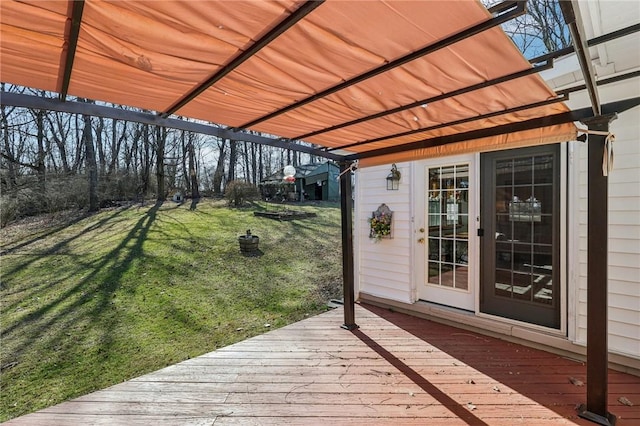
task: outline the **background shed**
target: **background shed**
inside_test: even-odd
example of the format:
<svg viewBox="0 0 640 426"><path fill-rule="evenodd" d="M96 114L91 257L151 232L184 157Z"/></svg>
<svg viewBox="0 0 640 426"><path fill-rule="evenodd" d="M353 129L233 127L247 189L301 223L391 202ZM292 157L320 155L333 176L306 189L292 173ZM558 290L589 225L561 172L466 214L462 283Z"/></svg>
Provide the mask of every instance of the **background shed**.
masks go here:
<svg viewBox="0 0 640 426"><path fill-rule="evenodd" d="M337 201L339 198L339 189L337 177L339 176L339 167L333 162L327 161L295 166L296 170L296 180L293 184L285 182L283 168L268 176L260 181L260 188L263 198L268 199L277 198L281 197L288 200L300 200L300 193L302 192L305 200L314 200Z"/></svg>

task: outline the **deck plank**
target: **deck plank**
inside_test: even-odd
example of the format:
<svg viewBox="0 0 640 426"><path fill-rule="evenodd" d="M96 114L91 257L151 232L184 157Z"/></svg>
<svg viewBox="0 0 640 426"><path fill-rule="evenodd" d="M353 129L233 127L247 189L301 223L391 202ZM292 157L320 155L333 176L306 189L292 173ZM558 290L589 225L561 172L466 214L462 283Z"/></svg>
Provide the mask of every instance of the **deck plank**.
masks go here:
<svg viewBox="0 0 640 426"><path fill-rule="evenodd" d="M341 329L343 310L337 309L128 381L10 421L7 425L199 425L315 425L329 422L335 425L437 424L442 425L592 425L576 416L575 407L586 400L586 386L577 386L569 381L571 377L586 382L586 367L583 363L527 347L371 306L356 305L356 320L360 328L352 332ZM640 424L640 378L611 370L609 377L609 410L619 416L618 425ZM633 402L635 406L623 406L617 399L623 396Z"/></svg>

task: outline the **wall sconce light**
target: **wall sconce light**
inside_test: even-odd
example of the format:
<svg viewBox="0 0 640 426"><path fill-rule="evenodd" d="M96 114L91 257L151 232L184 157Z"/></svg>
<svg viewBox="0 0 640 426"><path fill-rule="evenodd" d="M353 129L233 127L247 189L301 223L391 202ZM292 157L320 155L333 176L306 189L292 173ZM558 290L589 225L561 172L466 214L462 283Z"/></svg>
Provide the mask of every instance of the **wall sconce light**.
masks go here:
<svg viewBox="0 0 640 426"><path fill-rule="evenodd" d="M399 188L399 182L401 177L401 173L397 170L396 164L393 164L391 170L390 174L388 175L386 179L387 185L387 190L398 190Z"/></svg>

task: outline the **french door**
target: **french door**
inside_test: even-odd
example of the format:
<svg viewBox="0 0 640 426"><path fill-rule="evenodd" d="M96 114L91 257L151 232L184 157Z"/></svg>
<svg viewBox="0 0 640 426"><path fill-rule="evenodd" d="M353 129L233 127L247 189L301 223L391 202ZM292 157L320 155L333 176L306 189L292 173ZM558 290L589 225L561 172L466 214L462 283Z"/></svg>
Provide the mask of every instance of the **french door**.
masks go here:
<svg viewBox="0 0 640 426"><path fill-rule="evenodd" d="M459 161L455 161L445 164L441 161L431 163L427 161L421 169L420 178L424 183L423 188L424 207L423 226L419 229L418 248L419 258L423 259L424 271L423 278L418 290L418 297L423 300L474 312L475 300L473 269L475 250L475 219L474 206L475 176L472 158L458 157Z"/></svg>
<svg viewBox="0 0 640 426"><path fill-rule="evenodd" d="M559 189L560 169L560 150L557 144L538 147L481 154L481 274L480 311L490 314L552 328L560 329L561 306L559 270L560 249L560 193Z"/></svg>

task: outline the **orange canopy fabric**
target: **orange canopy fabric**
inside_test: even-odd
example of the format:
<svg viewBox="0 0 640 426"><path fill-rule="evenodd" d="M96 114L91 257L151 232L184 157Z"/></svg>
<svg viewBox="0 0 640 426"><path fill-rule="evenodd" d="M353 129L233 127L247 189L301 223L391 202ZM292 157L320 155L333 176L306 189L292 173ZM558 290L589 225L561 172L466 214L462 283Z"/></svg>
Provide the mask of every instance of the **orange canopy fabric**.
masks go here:
<svg viewBox="0 0 640 426"><path fill-rule="evenodd" d="M294 104L491 19L491 14L478 0L442 1L359 1L327 0L174 112L177 115L293 139L312 133L304 141L350 154L558 114L569 110L560 102L449 126L445 124L541 102L557 97L537 74L530 75L340 128L345 123L532 68L530 64L499 27L489 29L301 105ZM292 0L260 1L115 1L85 0L68 87L68 95L141 108L163 113L230 63L306 3ZM0 1L0 79L4 82L55 92L62 92L67 52L71 45L73 1L4 1ZM510 143L502 144L485 137L463 145L465 150L484 150L517 145L566 140L576 133L571 123L543 128L519 138L517 134L509 135ZM421 150L397 158L453 153L458 144L426 153ZM294 105L290 110L269 117L268 115Z"/></svg>

